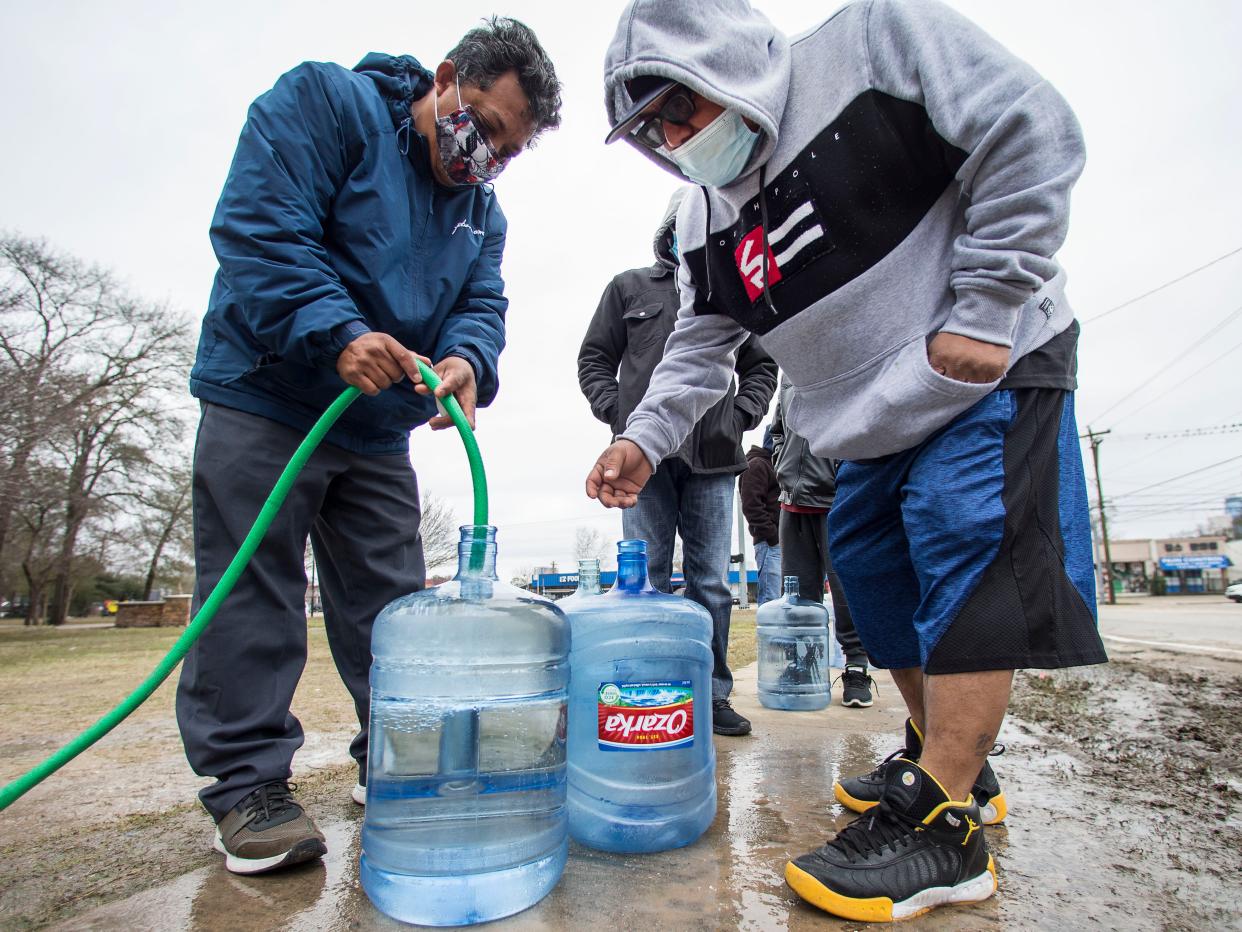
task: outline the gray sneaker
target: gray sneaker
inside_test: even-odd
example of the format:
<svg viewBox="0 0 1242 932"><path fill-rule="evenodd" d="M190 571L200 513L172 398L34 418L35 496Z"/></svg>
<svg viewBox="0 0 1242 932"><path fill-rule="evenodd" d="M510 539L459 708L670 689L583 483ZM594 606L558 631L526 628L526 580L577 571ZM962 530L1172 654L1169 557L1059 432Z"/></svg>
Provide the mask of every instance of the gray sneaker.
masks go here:
<svg viewBox="0 0 1242 932"><path fill-rule="evenodd" d="M261 786L243 799L218 824L213 848L226 855L226 869L236 874L257 874L319 858L326 853L325 839L311 819L293 797L292 792L295 788L282 780Z"/></svg>

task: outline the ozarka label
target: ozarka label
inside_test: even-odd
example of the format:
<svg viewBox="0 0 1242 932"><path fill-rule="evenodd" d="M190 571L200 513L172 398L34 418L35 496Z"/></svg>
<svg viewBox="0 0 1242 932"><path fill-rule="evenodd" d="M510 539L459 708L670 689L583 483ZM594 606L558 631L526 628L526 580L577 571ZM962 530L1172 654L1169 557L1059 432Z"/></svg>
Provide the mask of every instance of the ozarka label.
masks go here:
<svg viewBox="0 0 1242 932"><path fill-rule="evenodd" d="M598 744L602 751L649 751L692 746L694 739L693 708L693 689L691 680L643 683L601 683L598 692Z"/></svg>

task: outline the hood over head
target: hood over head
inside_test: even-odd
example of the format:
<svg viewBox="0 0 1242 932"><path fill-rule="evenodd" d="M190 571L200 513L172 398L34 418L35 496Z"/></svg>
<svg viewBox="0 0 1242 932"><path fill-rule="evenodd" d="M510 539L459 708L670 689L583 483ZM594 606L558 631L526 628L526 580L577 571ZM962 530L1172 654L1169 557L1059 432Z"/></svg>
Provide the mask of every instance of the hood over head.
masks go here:
<svg viewBox="0 0 1242 932"><path fill-rule="evenodd" d="M671 196L661 221L655 232L653 243L654 252L658 264L670 270L675 270L679 260L672 250L672 246L676 224L677 213L682 202L693 188L683 186L676 189Z"/></svg>
<svg viewBox="0 0 1242 932"><path fill-rule="evenodd" d="M396 56L373 52L366 55L352 70L371 79L384 99L394 120L394 125L399 126L411 117L410 107L414 101L421 98L431 89L434 82L434 74L422 66L418 60L408 55Z"/></svg>
<svg viewBox="0 0 1242 932"><path fill-rule="evenodd" d="M788 94L791 60L789 41L762 13L752 8L746 0L632 0L624 10L605 59L605 105L611 126L635 103L625 83L635 78L657 76L673 80L753 121L765 135L739 178L766 162L775 145ZM675 175L684 178L674 162L663 153L637 145L638 149Z"/></svg>

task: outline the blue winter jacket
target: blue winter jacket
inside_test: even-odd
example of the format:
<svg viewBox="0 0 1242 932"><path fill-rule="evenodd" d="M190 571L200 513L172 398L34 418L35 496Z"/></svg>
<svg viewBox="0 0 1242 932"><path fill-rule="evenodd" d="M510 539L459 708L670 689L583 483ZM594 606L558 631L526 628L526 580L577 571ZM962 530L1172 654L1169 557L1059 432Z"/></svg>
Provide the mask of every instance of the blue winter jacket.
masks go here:
<svg viewBox="0 0 1242 932"><path fill-rule="evenodd" d="M189 385L194 396L307 430L346 386L334 366L348 340L370 330L383 332L434 361L458 355L474 366L481 406L497 394L497 360L504 343L505 300L500 270L507 223L490 186L447 188L435 183L428 164L428 142L411 126L409 105L429 90L434 76L411 57L371 53L352 72L334 64L306 62L287 73L251 106L209 234L219 263ZM415 394L407 379L373 397L361 396L345 413L327 438L335 444L366 455L406 452L409 432L435 414L435 402Z"/></svg>

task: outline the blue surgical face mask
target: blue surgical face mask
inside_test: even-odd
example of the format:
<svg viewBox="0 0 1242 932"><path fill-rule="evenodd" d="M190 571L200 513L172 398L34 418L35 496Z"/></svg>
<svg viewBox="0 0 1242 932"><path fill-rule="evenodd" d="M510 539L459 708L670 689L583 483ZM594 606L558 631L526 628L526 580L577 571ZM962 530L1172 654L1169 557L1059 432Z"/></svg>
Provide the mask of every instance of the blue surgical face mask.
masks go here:
<svg viewBox="0 0 1242 932"><path fill-rule="evenodd" d="M759 138L759 132L750 130L737 110L725 110L713 121L677 148L665 150L686 177L697 183L713 187L721 187L735 180L744 168Z"/></svg>

